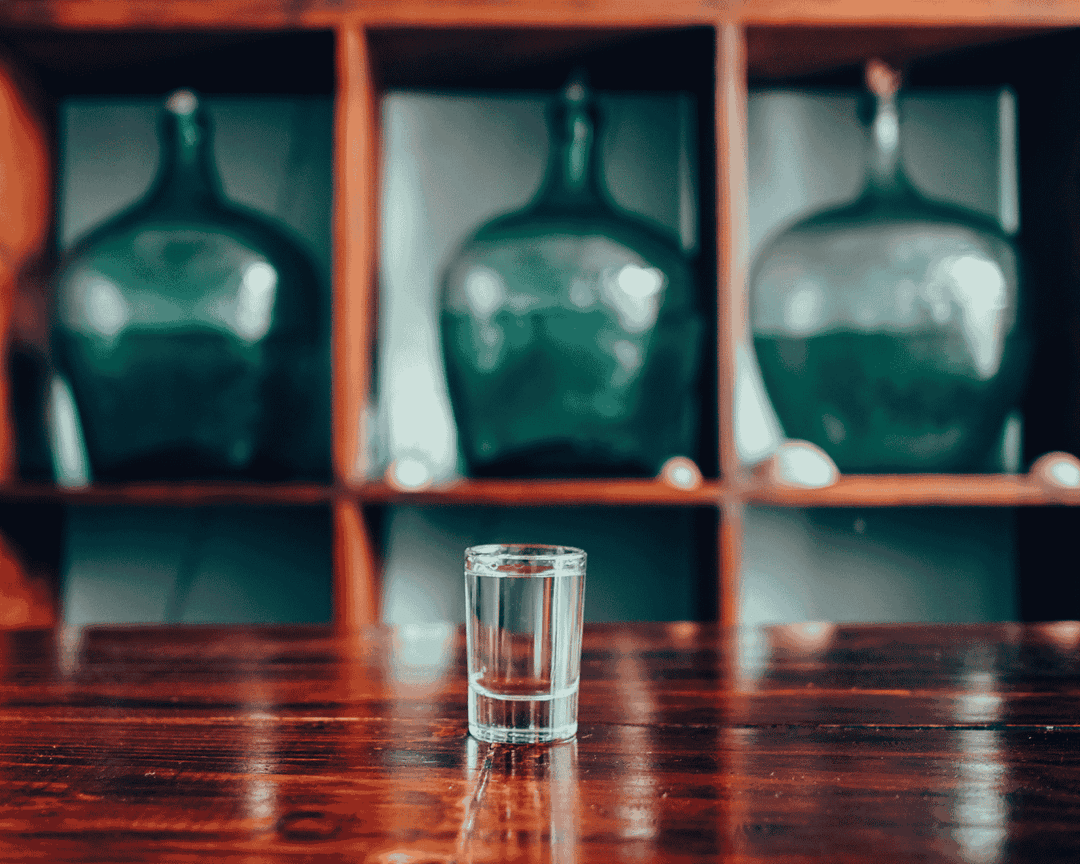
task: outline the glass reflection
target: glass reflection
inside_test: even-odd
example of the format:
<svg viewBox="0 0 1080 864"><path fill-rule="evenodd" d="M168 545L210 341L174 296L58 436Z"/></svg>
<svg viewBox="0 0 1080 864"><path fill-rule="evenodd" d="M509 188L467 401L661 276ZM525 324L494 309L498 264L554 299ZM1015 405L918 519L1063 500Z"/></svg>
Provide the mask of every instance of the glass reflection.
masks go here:
<svg viewBox="0 0 1080 864"><path fill-rule="evenodd" d="M808 663L817 662L831 648L838 629L836 624L829 622L802 622L780 626L743 628L739 633L734 647L737 664L737 675L742 689L751 690L768 685L768 679L785 680L790 677L793 668L805 668Z"/></svg>
<svg viewBox="0 0 1080 864"><path fill-rule="evenodd" d="M576 862L581 822L579 793L577 740L542 746L482 744L471 738L467 742L468 786L479 791L470 804L459 838L458 858L462 860L485 860L500 861L523 860L561 864Z"/></svg>
<svg viewBox="0 0 1080 864"><path fill-rule="evenodd" d="M955 827L952 833L962 860L971 864L996 864L1003 859L1006 830L1007 807L1003 787L1005 777L1004 754L998 729L964 728L957 730L959 760L952 810ZM967 651L959 682L963 690L958 696L955 715L958 724L992 725L1001 722L1003 703L997 656L986 651L984 646L977 646Z"/></svg>
<svg viewBox="0 0 1080 864"><path fill-rule="evenodd" d="M1062 654L1069 654L1075 651L1080 645L1080 622L1074 621L1062 621L1043 625L1038 628L1040 633L1045 635Z"/></svg>
<svg viewBox="0 0 1080 864"><path fill-rule="evenodd" d="M998 731L993 729L963 729L958 731L960 759L953 809L956 828L952 831L961 859L969 864L996 864L1003 859L1005 842L1008 833L1006 827L1007 808L1002 786L1005 772Z"/></svg>
<svg viewBox="0 0 1080 864"><path fill-rule="evenodd" d="M244 777L244 803L248 818L256 823L255 830L264 829L272 825L276 816L277 784L271 775L276 774L277 764L276 741L276 717L265 711L254 707L245 719L245 731L242 769Z"/></svg>
<svg viewBox="0 0 1080 864"><path fill-rule="evenodd" d="M435 691L442 688L452 660L456 628L448 622L427 622L401 625L394 628L391 638L391 649L387 659L389 678L395 691L413 693L418 695Z"/></svg>
<svg viewBox="0 0 1080 864"><path fill-rule="evenodd" d="M621 710L621 721L614 731L619 740L618 750L625 755L613 769L619 791L614 804L615 824L629 860L641 860L655 843L661 829L661 791L658 787L651 754L654 748L651 738L655 734L655 721L660 712L656 693L639 655L640 649L628 634L621 632L614 636L611 647L619 656L620 673L615 677L615 700Z"/></svg>
<svg viewBox="0 0 1080 864"><path fill-rule="evenodd" d="M0 631L10 628L50 626L53 622L52 603L47 583L43 577L30 571L24 565L15 545L0 533Z"/></svg>

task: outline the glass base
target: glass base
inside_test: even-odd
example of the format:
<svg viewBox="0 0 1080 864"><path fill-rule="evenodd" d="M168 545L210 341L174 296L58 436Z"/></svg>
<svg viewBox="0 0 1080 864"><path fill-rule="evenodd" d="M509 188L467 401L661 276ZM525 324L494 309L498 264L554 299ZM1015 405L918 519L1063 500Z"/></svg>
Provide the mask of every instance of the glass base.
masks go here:
<svg viewBox="0 0 1080 864"><path fill-rule="evenodd" d="M561 741L574 737L577 730L577 691L561 696L499 698L469 689L469 732L476 739L491 743L541 743Z"/></svg>

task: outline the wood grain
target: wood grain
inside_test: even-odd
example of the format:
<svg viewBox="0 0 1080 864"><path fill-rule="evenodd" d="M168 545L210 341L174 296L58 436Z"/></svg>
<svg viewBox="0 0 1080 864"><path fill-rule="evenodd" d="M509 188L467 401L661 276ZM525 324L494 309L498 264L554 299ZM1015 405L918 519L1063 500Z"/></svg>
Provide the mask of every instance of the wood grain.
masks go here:
<svg viewBox="0 0 1080 864"><path fill-rule="evenodd" d="M741 631L686 623L589 626L584 643L579 734L573 742L549 746L482 745L466 735L462 633L446 625L366 630L344 636L319 627L138 628L0 631L0 860L159 861L223 860L409 862L494 861L1073 861L1080 852L1080 659L1080 622L1043 625L928 626L811 624Z"/></svg>

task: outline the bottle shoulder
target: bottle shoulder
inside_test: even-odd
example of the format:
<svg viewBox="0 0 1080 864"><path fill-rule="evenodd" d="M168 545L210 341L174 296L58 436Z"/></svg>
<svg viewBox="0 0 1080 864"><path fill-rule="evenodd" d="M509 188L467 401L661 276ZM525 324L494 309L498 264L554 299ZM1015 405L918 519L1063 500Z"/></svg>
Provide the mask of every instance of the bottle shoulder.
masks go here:
<svg viewBox="0 0 1080 864"><path fill-rule="evenodd" d="M683 266L690 258L679 245L674 235L662 226L631 212L601 203L579 208L539 205L500 215L481 225L462 242L456 257L481 254L490 251L545 244L554 246L600 242L612 247L622 247L630 253L657 264Z"/></svg>
<svg viewBox="0 0 1080 864"><path fill-rule="evenodd" d="M84 264L93 259L116 259L117 263L142 261L145 265L147 258L221 254L263 258L313 278L315 268L308 251L288 227L277 223L273 218L254 210L222 201L213 206L190 208L163 207L144 201L131 206L81 236L62 257L59 270L61 274L77 264Z"/></svg>
<svg viewBox="0 0 1080 864"><path fill-rule="evenodd" d="M882 194L869 189L854 200L804 216L789 224L774 236L774 240L790 235L836 233L847 231L875 232L891 228L911 230L922 225L927 232L946 230L958 231L1011 242L999 224L989 216L959 204L928 197L912 188L898 194Z"/></svg>
<svg viewBox="0 0 1080 864"><path fill-rule="evenodd" d="M121 321L124 327L228 329L254 341L277 335L305 333L316 339L328 329L327 298L324 281L310 254L271 219L224 205L200 210L197 219L181 210L136 205L83 237L62 257L55 275L58 332L110 333Z"/></svg>

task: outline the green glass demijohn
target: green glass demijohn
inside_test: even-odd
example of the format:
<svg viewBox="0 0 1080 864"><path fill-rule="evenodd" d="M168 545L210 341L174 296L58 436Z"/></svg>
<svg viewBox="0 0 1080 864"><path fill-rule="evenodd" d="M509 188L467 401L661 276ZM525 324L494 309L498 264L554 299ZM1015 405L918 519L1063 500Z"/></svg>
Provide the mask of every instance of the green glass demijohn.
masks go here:
<svg viewBox="0 0 1080 864"><path fill-rule="evenodd" d="M325 478L329 473L329 364L325 293L317 269L295 240L271 220L225 200L214 164L207 113L194 92L180 89L167 98L162 116L160 171L145 198L80 240L66 257L56 281L56 314L53 335L54 362L72 390L93 480L194 479L296 480Z"/></svg>
<svg viewBox="0 0 1080 864"><path fill-rule="evenodd" d="M811 441L825 450L844 473L993 471L1006 417L1017 405L1026 365L1027 347L1021 311L1020 266L1015 248L998 223L966 209L928 199L914 188L901 169L897 98L900 74L878 60L867 65L867 83L874 97L866 187L855 202L799 220L767 244L756 261L751 278L750 313L754 344L765 386L787 437Z"/></svg>
<svg viewBox="0 0 1080 864"><path fill-rule="evenodd" d="M537 196L524 209L489 221L468 238L446 269L442 289L441 334L448 385L463 458L469 475L537 477L652 476L673 456L696 458L698 379L703 331L691 264L674 239L655 226L616 207L606 190L598 152L598 110L583 76L575 75L554 101L550 116L551 145L548 167Z"/></svg>

